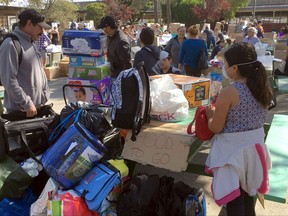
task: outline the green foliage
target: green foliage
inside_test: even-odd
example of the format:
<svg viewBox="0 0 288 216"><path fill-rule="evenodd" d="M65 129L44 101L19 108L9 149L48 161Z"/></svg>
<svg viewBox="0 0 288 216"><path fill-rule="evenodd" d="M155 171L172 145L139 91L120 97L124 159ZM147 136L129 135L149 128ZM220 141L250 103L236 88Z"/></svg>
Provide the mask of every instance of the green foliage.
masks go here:
<svg viewBox="0 0 288 216"><path fill-rule="evenodd" d="M98 26L96 25L98 22L99 24L102 17L105 16L105 12L107 7L106 4L102 3L90 3L92 4L88 4L85 8L86 14L86 19L89 20L94 20L95 26Z"/></svg>
<svg viewBox="0 0 288 216"><path fill-rule="evenodd" d="M235 16L235 14L239 8L245 7L249 5L250 0L240 0L242 1L236 0L228 0L229 4L230 2L231 8L231 9L227 11L225 11L225 18L227 19L236 17Z"/></svg>
<svg viewBox="0 0 288 216"><path fill-rule="evenodd" d="M52 21L58 21L63 24L68 22L72 20L76 20L78 7L77 5L71 2L69 2L65 0L57 0L51 7L48 12L45 13L46 17Z"/></svg>
<svg viewBox="0 0 288 216"><path fill-rule="evenodd" d="M171 19L172 23L175 22L183 23L188 27L194 24L200 23L201 20L197 19L192 13L192 7L197 3L195 2L200 2L197 0L185 0L187 1L182 0L177 2L176 0L171 0ZM166 10L166 5L162 5L162 10L164 22L167 22ZM193 2L195 3L190 3Z"/></svg>
<svg viewBox="0 0 288 216"><path fill-rule="evenodd" d="M191 5L203 3L203 0L175 0L177 1L173 0L175 1L172 0L171 2L177 2L181 4L187 5Z"/></svg>
<svg viewBox="0 0 288 216"><path fill-rule="evenodd" d="M145 12L150 8L154 8L154 1L152 0L133 0L131 5L130 8L131 8L133 12L132 16L131 23L135 23L139 21Z"/></svg>
<svg viewBox="0 0 288 216"><path fill-rule="evenodd" d="M0 3L4 3L2 4L7 5L11 2L13 1L11 0L0 0Z"/></svg>

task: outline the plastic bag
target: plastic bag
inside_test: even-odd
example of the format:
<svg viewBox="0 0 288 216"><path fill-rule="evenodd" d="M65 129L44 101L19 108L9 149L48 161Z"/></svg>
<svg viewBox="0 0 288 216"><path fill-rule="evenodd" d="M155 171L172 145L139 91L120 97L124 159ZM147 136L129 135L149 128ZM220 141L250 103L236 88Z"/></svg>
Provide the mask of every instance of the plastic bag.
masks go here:
<svg viewBox="0 0 288 216"><path fill-rule="evenodd" d="M76 194L74 190L63 191L59 190L57 194L53 195L48 201L47 206L47 216L70 216L74 215L93 216L98 216L99 214L95 212L90 211L87 206L85 202L81 197Z"/></svg>
<svg viewBox="0 0 288 216"><path fill-rule="evenodd" d="M30 212L30 216L45 216L47 215L47 211L48 193L54 192L56 192L59 186L59 184L51 178L49 178L41 194L37 200L31 205Z"/></svg>
<svg viewBox="0 0 288 216"><path fill-rule="evenodd" d="M152 104L150 115L154 119L167 122L175 122L182 121L188 117L189 117L188 111L189 107L189 104L182 91L182 90L177 87L173 82L173 81L169 75L165 75L158 79L152 80L150 84L151 88L151 93L150 93Z"/></svg>

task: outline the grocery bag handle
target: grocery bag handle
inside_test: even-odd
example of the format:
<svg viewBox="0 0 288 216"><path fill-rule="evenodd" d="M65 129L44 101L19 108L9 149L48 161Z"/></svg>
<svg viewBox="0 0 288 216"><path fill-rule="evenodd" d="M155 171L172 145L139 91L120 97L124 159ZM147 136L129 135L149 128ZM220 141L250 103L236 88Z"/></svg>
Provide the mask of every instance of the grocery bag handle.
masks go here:
<svg viewBox="0 0 288 216"><path fill-rule="evenodd" d="M79 109L78 109L72 112L61 121L53 130L49 137L49 141L51 142L55 142L54 141L59 135L62 130L69 120L76 114L76 116L74 120L74 123L79 121L79 119L80 115L83 110L83 108Z"/></svg>

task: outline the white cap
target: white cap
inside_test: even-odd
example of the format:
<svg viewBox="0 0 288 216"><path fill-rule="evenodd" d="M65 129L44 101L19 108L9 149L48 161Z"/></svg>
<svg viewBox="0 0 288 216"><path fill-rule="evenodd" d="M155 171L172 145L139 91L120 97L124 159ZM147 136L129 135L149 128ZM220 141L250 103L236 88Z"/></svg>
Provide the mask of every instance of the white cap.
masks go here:
<svg viewBox="0 0 288 216"><path fill-rule="evenodd" d="M169 53L166 51L161 51L160 56L160 60L161 60L165 59L169 57Z"/></svg>

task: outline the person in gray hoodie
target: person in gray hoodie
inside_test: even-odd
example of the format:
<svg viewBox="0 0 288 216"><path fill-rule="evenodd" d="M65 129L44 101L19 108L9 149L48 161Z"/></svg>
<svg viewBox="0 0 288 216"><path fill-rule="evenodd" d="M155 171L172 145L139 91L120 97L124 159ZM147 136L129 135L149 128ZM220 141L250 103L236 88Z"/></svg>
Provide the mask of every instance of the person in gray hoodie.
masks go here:
<svg viewBox="0 0 288 216"><path fill-rule="evenodd" d="M26 9L18 16L19 22L19 27L17 27L13 33L19 40L21 47L22 56L20 60L14 44L11 38L8 38L4 40L0 47L0 63L1 61L0 74L1 82L5 89L4 94L4 106L6 109L7 113L17 110L26 111L26 117L33 117L37 115L37 111L36 107L46 103L50 95L48 84L44 69L42 65L41 58L34 44L34 41L38 40L39 36L43 33L43 29L47 29L52 28L44 21L45 17L32 9Z"/></svg>
<svg viewBox="0 0 288 216"><path fill-rule="evenodd" d="M135 55L133 66L136 67L139 63L144 62L144 67L149 76L154 75L160 74L160 70L161 70L159 61L160 59L160 52L157 46L153 45L154 37L154 30L149 27L145 27L147 28L143 28L140 34L140 40L142 48Z"/></svg>

